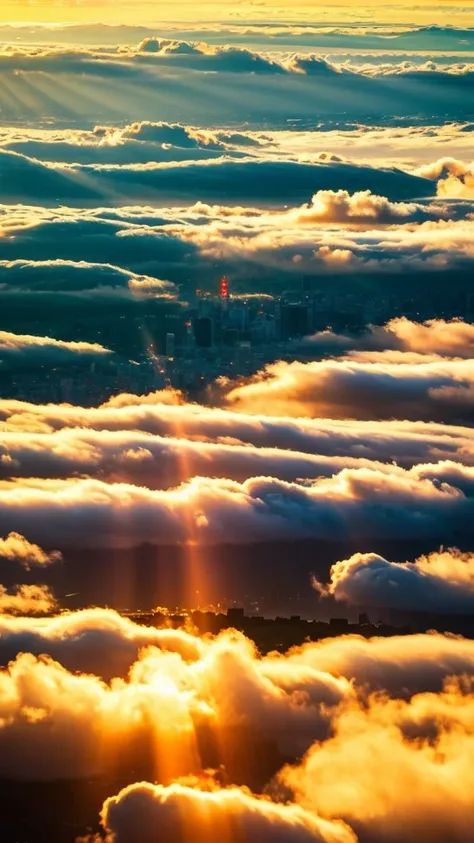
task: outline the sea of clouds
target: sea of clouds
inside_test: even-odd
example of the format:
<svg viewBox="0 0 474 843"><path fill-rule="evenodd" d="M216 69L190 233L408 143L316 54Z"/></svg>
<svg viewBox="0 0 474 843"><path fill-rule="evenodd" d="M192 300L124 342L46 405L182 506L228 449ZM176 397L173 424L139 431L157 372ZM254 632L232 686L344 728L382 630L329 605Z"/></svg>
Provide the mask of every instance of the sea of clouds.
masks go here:
<svg viewBox="0 0 474 843"><path fill-rule="evenodd" d="M62 613L68 587L82 589L81 571L112 588L118 554L126 554L129 579L145 577L136 548L148 544L172 577L175 551L190 554L189 587L195 595L195 566L225 546L231 562L250 553L269 588L282 546L296 551L285 573L289 597L305 583L315 609L469 616L474 612L474 337L467 294L474 267L474 186L473 135L474 35L471 29L236 24L155 30L149 27L0 27L0 571L0 778L15 782L61 782L106 777L147 750L151 759L150 781L133 780L103 801L100 836L113 843L381 843L471 843L474 788L474 642L443 631L392 638L343 636L264 656L239 632L202 637L192 628L177 630L138 625L113 609L83 608ZM54 399L43 404L16 398L3 384L35 366L44 378L57 367L95 366L119 354L101 335L101 323L120 317L141 325L151 307L161 318L181 313L194 289L211 286L226 272L234 293L275 295L297 286L302 275L315 284L379 296L416 288L430 297L458 287L464 303L455 318L396 317L353 334L330 327L303 338L299 359L275 360L246 377L220 378L198 403L172 387L137 396L118 389L113 398L83 406ZM236 771L236 743L244 733L275 744L278 760L261 786L252 788ZM218 748L211 771L199 737L205 732ZM79 339L74 326L79 316L91 329ZM297 574L300 547L307 547L303 574ZM260 547L272 547L258 563Z"/></svg>

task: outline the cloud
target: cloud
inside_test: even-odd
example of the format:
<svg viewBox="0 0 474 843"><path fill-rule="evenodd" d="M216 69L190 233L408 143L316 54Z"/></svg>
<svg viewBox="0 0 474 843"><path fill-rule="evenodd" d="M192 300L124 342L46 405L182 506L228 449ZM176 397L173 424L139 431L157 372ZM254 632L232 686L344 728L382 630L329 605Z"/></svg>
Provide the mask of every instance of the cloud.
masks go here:
<svg viewBox="0 0 474 843"><path fill-rule="evenodd" d="M1 618L2 639L20 629L43 636L44 653L54 646L66 663L79 654L83 665L99 667L98 652L106 667L122 652L119 641L158 645L146 648L127 676L128 665L122 660L125 678L106 683L97 676L66 668L48 656L19 655L0 675L2 698L0 733L0 768L2 775L21 781L30 780L32 768L38 781L121 774L126 779L137 764L160 784L136 783L105 801L101 822L114 843L136 840L137 828L145 841L156 838L157 828L164 840L181 840L183 815L193 820L193 834L236 833L236 839L351 841L360 840L408 841L441 840L455 828L460 843L469 841L469 817L473 693L467 677L474 663L473 642L449 636L429 635L367 640L354 636L307 644L284 655L259 656L250 642L233 632L202 640L181 632L137 627L112 612L95 610L49 619ZM295 766L285 766L268 792L280 800L273 802L232 784L237 771L232 761L235 738L257 752L260 740L274 740ZM205 771L207 757L202 728L216 735L221 774L231 786L223 787ZM386 777L386 758L392 758L396 777ZM118 634L115 642L106 635L113 628ZM354 765L361 766L354 788ZM306 752L302 762L295 759Z"/></svg>
<svg viewBox="0 0 474 843"><path fill-rule="evenodd" d="M173 295L174 287L172 283L154 277L138 275L124 268L112 265L83 261L72 261L57 259L43 261L21 260L0 261L0 279L5 292L22 290L35 292L80 293L96 289L100 291L120 289L125 292L169 296ZM8 340L8 333L3 331L0 335L0 342Z"/></svg>
<svg viewBox="0 0 474 843"><path fill-rule="evenodd" d="M399 418L450 421L471 420L473 411L472 399L474 371L471 360L438 360L430 362L359 362L347 359L305 363L278 363L269 365L246 384L230 388L225 399L227 406L245 412L264 412L276 415L311 416L330 416L334 418L392 418L395 412Z"/></svg>
<svg viewBox="0 0 474 843"><path fill-rule="evenodd" d="M332 595L339 601L370 608L447 614L456 613L471 614L474 609L474 555L453 550L437 552L421 557L414 562L393 563L376 554L355 554L351 558L337 563L331 567L330 581L327 587L314 583L322 594Z"/></svg>
<svg viewBox="0 0 474 843"><path fill-rule="evenodd" d="M10 664L1 671L0 771L3 776L21 780L42 780L50 781L113 773L121 768L127 776L137 763L156 781L168 785L181 776L200 775L209 765L209 751L202 736L209 732L216 737L217 764L222 763L229 783L239 774L235 762L235 739L247 741L250 750L272 741L278 749L275 763L302 756L315 741L331 741L332 723L338 723L340 710L380 689L400 700L416 700L421 692L446 709L446 722L460 720L456 706L449 711L441 694L447 677L473 672L474 642L448 636L430 635L368 640L353 635L306 645L283 655L260 656L251 642L232 630L214 638L198 638L184 632L138 626L108 610L89 610L50 618L0 617L0 653ZM423 734L419 721L413 718L417 734Z"/></svg>
<svg viewBox="0 0 474 843"><path fill-rule="evenodd" d="M33 769L35 780L75 779L115 770L119 762L133 764L146 740L151 740L163 755L162 776L168 755L168 770L173 771L172 757L176 751L174 770L179 773L194 772L196 761L192 738L191 701L169 680L146 685L132 684L117 681L113 687L108 687L95 676L74 675L46 657L37 659L25 652L0 675L3 702L0 735L1 756L0 768L3 777L30 781Z"/></svg>
<svg viewBox="0 0 474 843"><path fill-rule="evenodd" d="M100 405L104 410L117 409L140 406L144 404L148 406L179 406L184 404L184 398L182 393L178 390L169 387L150 393L146 396L129 393L122 393L114 395L104 403Z"/></svg>
<svg viewBox="0 0 474 843"><path fill-rule="evenodd" d="M283 52L257 52L246 47L193 41L148 37L136 46L123 46L114 50L106 46L87 47L78 45L67 47L14 45L0 53L0 69L4 72L29 73L40 70L45 73L70 74L86 74L91 76L129 78L146 84L166 76L170 69L203 74L211 73L282 76L342 77L348 86L355 76L359 83L363 80L402 76L419 83L428 80L447 85L455 76L459 80L472 76L473 65L463 60L459 62L452 58L448 65L420 58L418 62L409 60L401 61L396 52L384 57L384 63L370 61L370 54L354 57L351 64L338 62L336 55L326 56L316 53L293 53L288 59Z"/></svg>
<svg viewBox="0 0 474 843"><path fill-rule="evenodd" d="M303 272L313 275L329 272L334 276L351 274L356 284L361 272L385 277L390 274L409 273L416 282L416 276L426 271L440 275L448 270L465 272L472 258L472 247L469 239L472 235L472 221L427 223L412 228L396 227L374 227L369 232L340 230L306 226L279 226L281 220L272 219L269 226L229 224L215 224L208 227L181 228L175 225L168 228L176 236L181 236L197 245L207 257L235 262L250 259L258 265L270 264L279 277L285 272L292 275Z"/></svg>
<svg viewBox="0 0 474 843"><path fill-rule="evenodd" d="M471 718L472 692L450 682L440 696L425 694L404 703L395 703L384 696L373 699L369 705L350 704L342 707L339 715L333 719L334 735L326 742L314 745L300 767L288 768L283 772L283 780L292 789L295 799L306 810L313 811L328 819L343 819L353 828L359 840L386 843L418 843L425 840L440 843L451 835L460 843L468 843L470 836L468 817L468 806L473 783L470 759L474 747ZM390 759L390 775L387 774L387 759Z"/></svg>
<svg viewBox="0 0 474 843"><path fill-rule="evenodd" d="M155 489L174 487L196 475L227 478L241 482L249 477L263 475L293 481L301 477L309 478L328 477L345 468L383 468L382 464L361 457L312 455L283 449L266 447L253 447L235 442L215 442L190 441L182 437L170 436L162 437L152 434L122 431L87 431L67 428L52 434L3 433L0 448L0 477L69 477L73 475L87 475L111 481L131 482L137 485L145 485ZM121 406L112 399L111 406Z"/></svg>
<svg viewBox="0 0 474 843"><path fill-rule="evenodd" d="M432 163L418 168L417 172L420 176L437 180L437 194L441 197L469 199L474 198L474 162L469 163L449 157L444 157Z"/></svg>
<svg viewBox="0 0 474 843"><path fill-rule="evenodd" d="M395 466L381 468L344 468L332 477L291 483L271 477L253 477L241 483L230 479L195 477L175 488L163 491L122 483L108 483L95 479L29 479L2 481L0 487L0 530L15 530L27 536L29 540L60 547L129 548L146 543L157 545L237 545L282 540L322 539L326 541L394 540L403 535L405 541L418 539L452 543L471 532L474 484L472 470L455 463L419 467L407 471Z"/></svg>
<svg viewBox="0 0 474 843"><path fill-rule="evenodd" d="M391 445L387 439L391 428L381 427L380 460L371 458L369 447L360 443L360 434L354 436L353 448L337 449L337 427L333 434L329 425L325 436L321 434L321 443L329 454L309 453L297 450L298 423L295 427L295 442L285 441L283 419L281 423L281 447L259 446L241 443L237 437L239 417L234 420L234 437L222 435L222 441L203 441L203 436L187 439L181 429L181 436L160 435L131 430L84 429L64 427L54 433L26 432L19 423L18 432L10 431L3 432L0 450L0 478L17 481L21 478L57 478L66 480L80 476L94 477L102 482L125 483L157 489L173 489L195 477L229 480L242 483L249 478L264 477L296 483L333 477L344 470L368 470L407 478L414 477L446 482L465 490L470 490L474 452L474 443L467 445L457 456L457 460L447 460L431 463L421 462L421 446L417 455L417 437L407 443L407 455L403 450L403 437ZM318 437L309 435L306 445L308 451L318 445ZM393 456L398 455L398 462L411 466L409 473L394 465ZM115 406L125 408L112 398L108 411ZM366 435L370 437L374 428L369 424ZM332 454L338 450L346 450L345 454ZM437 456L443 454L441 441ZM420 438L427 434L421 426ZM409 457L410 443L414 452ZM445 455L452 454L447 446ZM214 421L219 425L219 413ZM179 428L179 416L174 427ZM435 450L436 437L431 447ZM385 463L392 456L392 463Z"/></svg>
<svg viewBox="0 0 474 843"><path fill-rule="evenodd" d="M203 657L205 648L200 639L182 630L162 629L137 624L110 609L89 609L45 618L0 617L0 656L2 663L7 664L24 651L39 657L45 653L73 673L95 674L108 683L115 677L125 678L142 651L150 647L177 654L187 663L191 664Z"/></svg>
<svg viewBox="0 0 474 843"><path fill-rule="evenodd" d="M51 591L29 572L24 585L12 586L12 563L38 568L62 600L86 602L96 576L105 584L102 594L124 606L166 596L170 580L201 601L194 585L205 569L242 587L255 559L264 596L284 583L310 593L306 556L317 571L337 558L324 593L353 607L472 613L473 554L442 550L421 558L422 550L446 545L472 549L474 487L474 326L460 320L396 318L352 338L344 328L313 336L313 355L346 354L342 359L272 364L245 380L219 383L200 406L172 388L135 396L162 382L150 364L150 383L134 381L129 359L148 360L148 334L159 343L167 317L183 315L181 304L198 286L209 290L226 271L234 293L279 293L306 282L339 309L339 295L358 299L361 320L429 290L429 314L463 312L474 255L469 112L474 71L468 53L470 30L356 27L242 25L183 29L83 28L70 36L104 44L62 47L69 34L59 27L58 45L20 44L35 32L7 32L0 63L3 128L0 132L0 276L2 311L0 361L54 366L121 355L87 391L88 402L102 389L101 406L37 405L19 400L0 399L0 552L5 570L0 602L0 777L19 789L33 778L57 790L62 779L107 795L101 835L113 843L224 837L230 842L471 843L474 642L438 634L377 638L343 636L264 656L239 632L199 637L191 631L145 627L104 608L61 613ZM319 45L348 51L358 44L360 56L313 52ZM218 564L226 555L236 559L237 572ZM423 57L434 44L447 55ZM109 381L120 391L107 402ZM293 574L281 570L290 554ZM60 571L46 567L61 557Z"/></svg>
<svg viewBox="0 0 474 843"><path fill-rule="evenodd" d="M0 622L0 651L2 662L8 663L24 652L38 656L46 654L73 673L94 674L109 683L115 677L125 678L140 655L160 651L164 657L157 666L166 673L173 664L165 654L174 653L184 662L195 682L201 673L195 667L203 660L202 668L215 670L216 683L207 680L203 688L219 700L231 719L241 720L245 710L250 718L253 711L243 705L239 687L244 694L250 691L248 678L240 684L245 674L264 691L264 698L271 699L270 686L260 680L264 678L290 696L296 692L305 692L304 704L337 704L345 693L351 693L350 682L374 690L386 689L396 696L412 695L424 691L439 691L448 676L472 672L474 663L474 645L470 640L433 634L410 636L410 648L405 648L406 637L374 638L368 640L357 636L348 636L308 643L283 655L275 653L265 657L258 656L252 644L242 636L226 632L217 638L204 639L183 630L161 629L135 623L110 609L88 609L45 618L1 617ZM228 673L221 673L226 661L232 664L236 683L230 684ZM222 686L217 684L218 676L226 678ZM260 703L255 709L256 715L261 709Z"/></svg>
<svg viewBox="0 0 474 843"><path fill-rule="evenodd" d="M213 158L225 154L230 157L254 156L265 158L281 155L308 161L320 159L357 161L366 165L395 166L412 173L415 167L430 164L426 177L431 178L429 170L434 160L448 148L459 164L472 153L472 123L456 121L439 125L427 123L412 125L405 119L394 119L393 125L385 119L374 125L361 123L356 119L344 121L319 120L317 133L303 127L289 131L277 129L235 131L174 122L148 120L133 121L124 126L116 121L87 130L68 128L61 124L47 128L27 126L0 126L0 145L5 149L25 154L32 158L51 163L116 164L176 161L197 158ZM448 206L453 213L454 207L451 201Z"/></svg>
<svg viewBox="0 0 474 843"><path fill-rule="evenodd" d="M284 64L291 73L299 73L320 78L330 78L338 74L345 74L349 75L351 72L348 68L337 65L330 61L326 58L319 55L299 55L295 54Z"/></svg>
<svg viewBox="0 0 474 843"><path fill-rule="evenodd" d="M261 148L263 142L248 133L235 132L223 129L210 130L203 128L163 122L139 121L123 128L111 127L96 127L93 135L102 135L101 144L109 144L125 143L129 140L137 141L148 144L169 145L179 148L197 148L221 153L227 149L238 146Z"/></svg>
<svg viewBox="0 0 474 843"><path fill-rule="evenodd" d="M79 432L67 432L68 428L103 431L116 431L123 436L125 431L138 431L172 439L179 430L180 439L230 445L244 443L260 448L275 448L331 457L347 457L388 462L398 462L408 468L418 462L434 462L445 459L472 465L474 460L474 433L472 428L431 422L365 421L279 417L266 414L248 414L197 404L183 403L180 394L169 389L144 396L118 394L99 407L84 407L60 404L39 405L15 400L0 400L0 429L6 436L6 442L28 445L28 434L51 433L64 430L66 443L69 436L80 436ZM9 465L8 454L4 452L4 472L13 472L14 464ZM58 454L65 452L63 439L57 438L50 441L63 444ZM31 442L49 442L48 438L36 440L33 436ZM88 450L92 457L95 449Z"/></svg>
<svg viewBox="0 0 474 843"><path fill-rule="evenodd" d="M428 361L427 355L435 355L470 359L474 353L474 325L459 319L449 321L441 319L433 319L422 322L416 322L405 317L396 317L383 326L371 325L361 334L352 336L336 333L328 329L306 338L305 342L324 352L379 352L384 353L388 351L401 352L410 352L421 355L418 362ZM352 359L367 360L366 355L351 354ZM408 357L402 355L397 359L408 362ZM377 361L376 353L371 359ZM397 358L395 354L392 359L396 362ZM383 361L384 357L378 358Z"/></svg>
<svg viewBox="0 0 474 843"><path fill-rule="evenodd" d="M20 335L0 330L0 365L7 367L22 365L61 365L70 362L75 363L84 360L89 362L102 356L110 354L110 350L97 343L79 342L67 342L45 337L26 335Z"/></svg>
<svg viewBox="0 0 474 843"><path fill-rule="evenodd" d="M357 119L333 122L324 119L319 122L317 133L304 128L290 131L266 131L267 140L270 144L268 151L274 148L292 154L309 156L321 150L330 150L333 154L367 163L383 162L413 171L424 165L428 167L427 178L432 164L449 150L451 156L460 161L471 158L472 152L472 122L455 120L451 123L438 124L434 121L416 121L400 118L391 119L386 117L375 122L364 116L363 121Z"/></svg>
<svg viewBox="0 0 474 843"><path fill-rule="evenodd" d="M215 159L191 160L115 165L74 164L68 165L44 163L2 147L0 151L0 171L2 175L4 202L39 204L106 205L114 206L136 201L146 203L160 196L169 204L182 204L195 201L197 195L204 201L220 201L232 197L233 203L258 201L262 204L280 205L307 200L308 195L319 189L374 190L383 188L392 199L396 200L434 193L432 181L397 170L373 168L337 162L308 162L251 156L238 159L224 156Z"/></svg>
<svg viewBox="0 0 474 843"><path fill-rule="evenodd" d="M38 123L45 112L57 124L70 115L83 125L96 121L99 101L102 120L118 122L152 121L181 122L211 126L251 122L260 123L263 112L268 126L278 127L289 118L300 120L315 120L343 115L357 119L366 111L364 103L372 102L366 120L376 123L385 119L387 114L410 119L430 118L434 123L470 118L469 101L473 79L472 66L455 60L463 54L455 51L454 64L409 64L393 54L385 65L369 62L348 66L336 60L334 55L300 52L290 43L286 50L258 52L249 46L198 43L168 39L167 47L159 38L146 42L145 49L137 46L23 45L16 44L12 45L0 53L0 73L17 94L10 100L5 97L3 114L7 123L34 118ZM33 82L36 97L32 101L25 95ZM117 84L121 85L120 103L112 96ZM221 96L223 79L226 86L226 97ZM72 88L76 95L72 101L68 94Z"/></svg>
<svg viewBox="0 0 474 843"><path fill-rule="evenodd" d="M0 365L13 369L28 365L54 366L102 363L106 366L116 365L120 362L111 352L117 352L123 357L132 357L143 350L143 338L135 318L152 313L159 326L170 312L178 313L182 306L177 297L177 289L172 283L147 274L138 274L114 265L85 261L20 259L12 261L0 261L0 281L2 300L2 327L6 329L0 336ZM115 326L119 318L128 318L132 324L128 336L128 343L119 340ZM31 339L30 334L32 323L36 332L65 338L60 340ZM110 318L107 323L99 322L97 316L107 310ZM72 238L82 236L80 231L68 227L67 235ZM11 335L12 327L18 336Z"/></svg>
<svg viewBox="0 0 474 843"><path fill-rule="evenodd" d="M331 223L324 215L328 209L323 202L322 216L313 216L316 208L297 204L312 194L301 172L301 193L289 211L277 212L286 190L281 163L262 160L253 166L269 167L276 179L280 177L281 195L274 184L273 197L262 200L274 208L254 207L245 190L244 178L236 194L232 184L228 184L229 195L236 195L235 206L208 204L221 198L217 196L185 207L153 208L146 206L50 209L30 206L0 206L4 237L0 239L0 256L5 261L0 270L11 290L5 307L11 307L14 296L18 306L14 317L5 315L4 329L27 333L30 327L21 323L20 291L30 289L49 299L45 309L66 296L80 295L82 303L87 295L86 288L96 289L95 296L113 295L115 303L134 292L131 308L145 307L137 293L165 297L176 294L178 285L185 300L198 287L209 289L218 281L217 265L232 278L232 290L237 293L277 293L294 286L302 273L311 278L314 290L321 290L321 275L329 274L337 288L345 291L349 275L351 286L364 302L364 275L380 279L380 289L385 289L388 275L396 277L397 288L414 290L422 297L428 271L441 295L449 273L450 287L463 290L473 261L471 206L464 202L447 203L442 201L397 202L381 197L381 204L393 206L390 213L407 212L406 224L384 223L360 216L350 222ZM329 181L339 171L342 183L357 179L356 188L365 182L395 179L386 194L398 193L397 172L321 161L316 177ZM48 289L58 290L63 296L46 297ZM80 267L84 262L84 244L87 248L88 264ZM115 271L107 262L114 253ZM245 175L245 161L237 162ZM60 272L66 281L60 290ZM37 299L30 304L37 311ZM296 172L300 164L292 162Z"/></svg>
<svg viewBox="0 0 474 843"><path fill-rule="evenodd" d="M50 589L46 585L32 584L17 585L12 588L8 588L0 584L0 616L7 615L20 615L24 616L40 614L52 611L57 608L57 603ZM61 560L63 555L58 551L47 552L37 545L30 542L22 535L16 532L10 532L6 538L0 538L0 559L18 564L28 571L33 567L45 567Z"/></svg>
<svg viewBox="0 0 474 843"><path fill-rule="evenodd" d="M346 693L352 694L351 685L342 678L307 670L305 676L306 695L300 691L302 671L296 668L294 677L286 671L284 661L270 679L251 642L231 632L206 642L196 639L194 653L184 634L171 633L142 629L135 632L135 646L148 638L163 641L164 649L146 648L124 679L115 678L108 685L96 675L72 673L46 655L36 659L31 653L22 653L0 673L2 696L2 720L0 724L0 770L3 776L28 780L34 767L35 780L75 778L112 772L119 761L128 772L140 758L156 781L168 782L180 776L200 773L207 765L205 744L197 743L202 730L210 730L220 742L223 762L227 759L230 778L235 774L232 759L232 742L237 729L251 741L271 740L293 755L327 732L329 712ZM109 674L106 629L101 630L91 611L82 621L84 641L42 639L46 650L54 647L68 661L91 648L88 663L96 665L102 657L104 673ZM126 643L109 637L112 659L125 658ZM82 623L73 618L57 620L57 634L75 626L77 637ZM35 619L3 618L0 623L13 625L41 624ZM100 648L94 653L94 636ZM34 646L40 643L30 636ZM23 644L29 639L24 633Z"/></svg>
<svg viewBox="0 0 474 843"><path fill-rule="evenodd" d="M7 615L20 615L24 616L35 615L53 611L57 608L57 603L50 589L46 585L32 584L17 585L12 588L7 588L0 583L0 617ZM10 532L6 538L0 538L0 559L18 564L28 571L33 567L45 567L62 560L62 554L58 551L47 552L37 545L30 542L22 535L16 532Z"/></svg>
<svg viewBox="0 0 474 843"><path fill-rule="evenodd" d="M375 223L386 224L402 223L417 219L430 218L430 209L416 203L391 202L386 197L372 194L370 190L360 191L351 195L347 190L321 190L313 196L311 201L307 206L288 213L289 221L293 221L299 224L314 224L319 222L348 224Z"/></svg>
<svg viewBox="0 0 474 843"><path fill-rule="evenodd" d="M339 822L327 822L295 805L278 805L262 797L256 797L245 789L233 788L205 791L176 784L168 787L143 783L130 786L105 802L102 814L102 823L110 832L106 839L111 843L147 843L155 837L158 828L162 843L184 843L188 838L188 828L192 826L194 839L205 840L224 835L230 843L238 840L242 843L265 840L271 843L286 843L290 840L295 843L356 843L356 837L347 826Z"/></svg>
<svg viewBox="0 0 474 843"><path fill-rule="evenodd" d="M456 286L464 287L466 274L472 262L472 220L448 220L449 213L446 209L431 205L415 213L433 215L434 219L415 225L391 225L370 222L369 217L352 224L351 229L341 228L350 222L332 225L322 217L310 223L312 212L310 208L299 208L286 214L262 214L238 211L233 216L228 212L209 221L183 221L165 226L158 233L160 239L165 233L192 245L199 251L201 259L208 260L211 266L217 262L228 270L241 289L276 292L296 283L295 278L303 273L311 278L315 290L321 290L321 274L330 274L341 288L349 275L352 288L364 295L362 280L367 274L381 279L381 285L387 283L387 276L397 276L399 288L414 284L419 296L424 272L430 272L438 286L448 271L456 275Z"/></svg>
<svg viewBox="0 0 474 843"><path fill-rule="evenodd" d="M188 69L207 72L271 74L279 75L294 70L267 56L246 49L229 46L214 46L204 43L191 42L163 39L147 38L138 46L137 53L151 54L159 60L166 61L175 66L182 66Z"/></svg>
<svg viewBox="0 0 474 843"><path fill-rule="evenodd" d="M429 634L367 639L354 635L342 636L314 644L309 643L290 651L285 657L288 672L301 670L304 677L306 670L327 672L353 682L359 688L364 686L369 693L384 691L397 699L406 699L423 692L439 693L448 679L454 676L471 675L472 641L460 637ZM266 662L266 673L271 677L275 671L280 673L279 666L270 655Z"/></svg>
<svg viewBox="0 0 474 843"><path fill-rule="evenodd" d="M224 154L231 158L247 157L253 150L261 152L269 142L259 133L234 132L218 129L214 130L177 123L144 120L134 122L125 126L97 125L91 130L53 128L49 130L26 128L22 131L16 128L0 129L0 147L8 151L23 154L46 163L109 165L159 163L218 158Z"/></svg>
<svg viewBox="0 0 474 843"><path fill-rule="evenodd" d="M0 615L5 614L23 615L38 614L49 612L55 609L57 605L54 597L48 588L42 585L23 585L17 586L13 589L8 590L2 585L0 585Z"/></svg>
<svg viewBox="0 0 474 843"><path fill-rule="evenodd" d="M31 543L23 536L12 531L6 538L0 538L0 557L9 561L14 561L20 563L27 571L32 566L45 566L56 562L61 559L61 554L57 551L46 552L37 545Z"/></svg>

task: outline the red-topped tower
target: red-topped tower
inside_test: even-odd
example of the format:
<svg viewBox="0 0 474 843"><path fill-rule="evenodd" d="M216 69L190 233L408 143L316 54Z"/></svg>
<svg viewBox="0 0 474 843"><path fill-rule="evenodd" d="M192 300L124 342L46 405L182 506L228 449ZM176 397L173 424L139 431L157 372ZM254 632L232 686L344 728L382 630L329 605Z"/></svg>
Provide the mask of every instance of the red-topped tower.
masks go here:
<svg viewBox="0 0 474 843"><path fill-rule="evenodd" d="M228 300L229 298L229 284L227 279L226 276L222 276L220 280L220 298L223 300Z"/></svg>
<svg viewBox="0 0 474 843"><path fill-rule="evenodd" d="M226 312L228 308L229 300L230 296L229 291L229 284L226 276L222 276L220 280L219 289L219 296L220 298L222 311Z"/></svg>

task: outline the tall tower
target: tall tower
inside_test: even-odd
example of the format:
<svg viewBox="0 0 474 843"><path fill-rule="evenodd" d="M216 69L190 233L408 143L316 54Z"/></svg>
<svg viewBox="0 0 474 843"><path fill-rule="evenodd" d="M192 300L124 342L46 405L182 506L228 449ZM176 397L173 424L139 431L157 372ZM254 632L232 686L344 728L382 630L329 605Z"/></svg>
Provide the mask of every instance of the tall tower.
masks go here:
<svg viewBox="0 0 474 843"><path fill-rule="evenodd" d="M221 299L228 299L229 297L229 284L227 279L226 276L222 276L220 280L220 295Z"/></svg>

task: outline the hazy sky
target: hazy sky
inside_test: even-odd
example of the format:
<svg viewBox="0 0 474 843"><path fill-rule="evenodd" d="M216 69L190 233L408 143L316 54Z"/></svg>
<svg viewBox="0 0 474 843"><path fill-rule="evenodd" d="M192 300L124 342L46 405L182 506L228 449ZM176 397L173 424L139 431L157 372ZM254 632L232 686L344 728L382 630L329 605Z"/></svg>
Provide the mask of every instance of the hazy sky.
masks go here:
<svg viewBox="0 0 474 843"><path fill-rule="evenodd" d="M299 0L290 4L277 0L242 0L238 2L222 2L218 0L176 0L171 4L156 0L139 0L135 3L128 0L55 0L4 0L2 4L1 21L6 22L47 22L102 21L112 23L148 23L162 21L172 22L214 20L239 21L285 20L326 23L335 21L398 22L409 24L445 24L448 14L450 24L471 24L474 19L474 6L471 0L462 5L450 0L440 3L434 3L430 0L419 0L415 6L406 0L381 7L375 0L366 0L363 5L355 1L343 4L333 0L320 4L312 0Z"/></svg>

